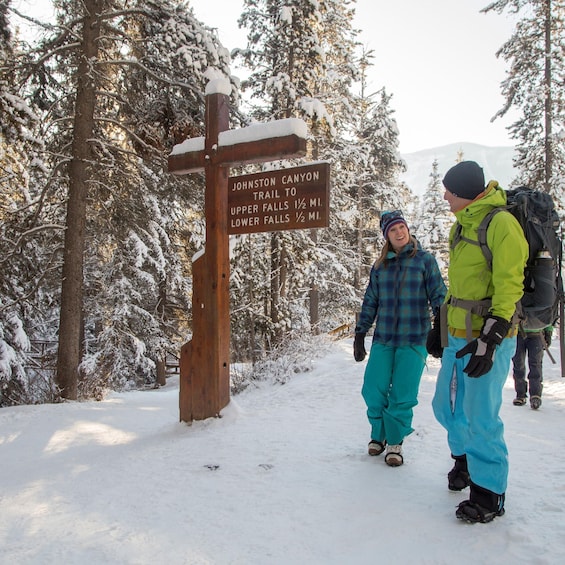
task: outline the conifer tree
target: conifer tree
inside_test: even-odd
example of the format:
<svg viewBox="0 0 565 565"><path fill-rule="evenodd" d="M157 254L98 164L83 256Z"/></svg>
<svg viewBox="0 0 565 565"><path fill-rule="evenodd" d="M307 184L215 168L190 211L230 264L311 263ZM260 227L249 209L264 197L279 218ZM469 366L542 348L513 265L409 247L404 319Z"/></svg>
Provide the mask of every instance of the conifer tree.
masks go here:
<svg viewBox="0 0 565 565"><path fill-rule="evenodd" d="M77 398L81 362L83 380L98 373L103 380L101 385L144 382L163 358L164 350L189 330L170 315L171 307L185 307L187 290L184 277L190 275L190 248L199 242L202 225L202 213L192 214L191 206L201 201L202 180L176 179L166 171L166 156L174 144L203 131L204 85L217 75L229 76L229 53L220 45L216 35L196 21L182 1L136 2L55 0L57 23L29 57L26 88L38 105L47 111L44 120L45 136L52 159L51 199L67 200L63 257L57 381L64 398ZM113 382L111 372L119 358L134 359L128 380L125 363ZM122 277L133 279L129 285L122 284ZM118 302L114 293L124 291Z"/></svg>
<svg viewBox="0 0 565 565"><path fill-rule="evenodd" d="M565 146L563 142L565 135L565 57L565 3L561 0L499 0L484 7L483 12L495 11L501 13L506 10L519 16L513 36L496 53L511 65L502 84L502 92L506 100L505 105L494 117L504 116L511 107L519 109L522 115L509 127L512 138L517 141L517 157L515 161L519 174L516 184L523 184L550 192L558 203L562 202L565 189Z"/></svg>
<svg viewBox="0 0 565 565"><path fill-rule="evenodd" d="M449 262L449 252L448 245L449 233L453 220L448 203L443 198L444 190L438 169L438 161L434 160L427 189L423 196L422 208L416 220L416 226L415 235L425 249L434 255L445 278Z"/></svg>
<svg viewBox="0 0 565 565"><path fill-rule="evenodd" d="M143 9L144 3L139 3L139 15L132 15L128 27L130 58L138 63L121 70L116 88L122 103L114 117L130 131L132 148L139 159L128 167L136 172L126 183L115 183L115 189L107 196L109 213L101 212L115 241L102 263L104 283L99 288L108 305L98 323L102 330L97 336L92 360L86 359L85 366L94 381L96 377L116 388L157 382L164 385L167 354L177 352L190 331L190 257L202 246L204 189L202 176L175 177L168 172L164 157L172 148L173 144L204 133L204 90L208 79L229 76L229 55L212 32L198 22L182 2L159 2L157 9L149 17ZM108 248L108 242L101 241L99 245ZM238 100L235 85L233 100Z"/></svg>
<svg viewBox="0 0 565 565"><path fill-rule="evenodd" d="M405 164L400 155L399 148L399 133L393 110L390 104L392 98L383 87L366 100L367 113L360 122L356 142L365 154L363 162L363 182L359 201L361 229L363 234L374 242L372 253L367 264L368 255L363 256L364 274L367 275L374 258L375 251L383 242L379 225L381 213L387 210L401 209L407 217L410 213L409 207L410 197L409 189L399 179L400 175L405 169Z"/></svg>
<svg viewBox="0 0 565 565"><path fill-rule="evenodd" d="M57 244L53 245L53 234L61 228L47 212L48 207L43 205L45 194L38 191L35 182L39 179L45 182L45 169L42 160L42 143L38 135L39 115L37 109L21 95L19 87L20 71L17 64L20 54L20 40L14 38L9 21L9 2L0 2L0 261L0 406L34 401L35 389L40 388L50 393L50 386L43 381L43 374L26 375L30 352L30 339L45 330L47 316L41 316L49 307L51 298L45 284L57 253Z"/></svg>
<svg viewBox="0 0 565 565"><path fill-rule="evenodd" d="M354 33L351 27L352 13L349 2L326 2L314 3L307 1L255 0L245 2L240 24L248 30L248 47L236 51L251 72L242 86L251 93L252 116L260 121L288 117L301 117L307 121L311 133L309 159L327 160L332 142L341 123L346 123L351 110L348 106L348 88L356 69L351 65ZM273 233L268 244L265 236L255 237L256 243L265 242L266 249L253 253L254 257L260 257L266 252L271 260L268 277L270 292L267 309L256 310L255 320L269 320L261 328L272 333L264 336L264 343L275 342L292 329L302 330L317 321L309 312L309 300L317 293L324 292L327 284L326 274L317 269L332 257L324 241L326 230L308 232L300 231ZM264 265L259 259L255 266ZM255 297L263 291L258 288ZM285 166L297 165L296 161ZM265 287L264 281L257 286Z"/></svg>
<svg viewBox="0 0 565 565"><path fill-rule="evenodd" d="M319 35L321 16L315 4L301 0L282 1L278 0L246 0L244 4L244 11L239 21L240 25L248 29L248 45L246 49L236 51L251 72L248 79L242 83L243 89L251 92L251 100L255 103L252 109L252 117L263 122L275 119L298 117L306 119L311 115L316 130L320 131L319 123L328 124L324 106L314 98L314 78L323 75L324 63ZM291 234L283 232L273 232L270 237L267 252L270 256L270 269L268 283L270 294L268 313L273 334L265 336L267 343L280 340L292 326L291 303L297 304L291 288L298 278L295 270L289 278L289 269L294 262L293 253L300 247L313 247L304 233Z"/></svg>
<svg viewBox="0 0 565 565"><path fill-rule="evenodd" d="M405 166L399 152L398 128L390 104L390 97L384 89L367 95L366 70L371 60L371 53L363 53L359 65L362 70L361 91L355 104L356 110L352 127L336 140L334 163L337 182L342 189L331 196L335 198L337 223L343 218L342 230L345 235L346 248L354 252L348 265L342 257L342 265L347 265L353 275L352 287L358 291L364 291L368 274L382 241L379 225L380 216L383 210L401 209L408 215L409 192L407 187L400 182L399 177ZM335 241L337 237L330 227L331 236ZM358 293L355 298L356 306L359 298Z"/></svg>
<svg viewBox="0 0 565 565"><path fill-rule="evenodd" d="M370 168L373 178L370 188L370 195L378 202L379 212L388 209L400 208L404 210L407 208L410 198L409 190L399 180L400 174L405 171L406 166L400 155L399 148L399 132L391 104L392 96L387 93L384 87L378 93L379 99L373 109L361 134L363 139L368 141L370 156Z"/></svg>

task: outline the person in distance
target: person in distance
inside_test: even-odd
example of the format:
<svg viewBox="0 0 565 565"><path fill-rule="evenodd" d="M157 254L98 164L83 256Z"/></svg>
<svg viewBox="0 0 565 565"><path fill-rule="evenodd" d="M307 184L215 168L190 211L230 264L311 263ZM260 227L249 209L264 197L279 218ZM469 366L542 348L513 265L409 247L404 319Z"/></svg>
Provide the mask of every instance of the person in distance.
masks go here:
<svg viewBox="0 0 565 565"><path fill-rule="evenodd" d="M524 327L520 323L515 354L512 359L513 367L513 376L516 394L513 404L518 407L526 404L529 389L530 407L535 410L540 409L542 402L543 378L543 360L544 352L549 349L552 340L553 326L548 326L542 329L531 330ZM526 381L526 356L528 363L528 372Z"/></svg>

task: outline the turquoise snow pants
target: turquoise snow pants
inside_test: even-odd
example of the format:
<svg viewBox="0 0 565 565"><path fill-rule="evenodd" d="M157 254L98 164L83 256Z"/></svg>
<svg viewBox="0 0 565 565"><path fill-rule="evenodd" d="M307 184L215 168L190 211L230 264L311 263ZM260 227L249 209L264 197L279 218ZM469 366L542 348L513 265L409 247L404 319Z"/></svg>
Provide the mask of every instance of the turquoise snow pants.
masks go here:
<svg viewBox="0 0 565 565"><path fill-rule="evenodd" d="M478 378L472 378L462 371L470 359L470 355L456 360L455 353L467 344L465 338L457 338L450 335L448 347L444 349L441 368L439 372L432 404L436 419L446 429L449 448L454 456L466 454L471 481L479 486L498 494L506 493L508 469L508 453L504 437L504 426L499 414L502 401L502 392L510 367L510 362L516 348L516 338L505 338L496 350L492 370Z"/></svg>
<svg viewBox="0 0 565 565"><path fill-rule="evenodd" d="M364 375L364 381L362 389L362 395L367 406L367 415L371 428L371 439L394 445L402 442L404 438L412 432L413 407L417 405L417 398L419 385L427 354L424 346L393 347L373 342Z"/></svg>

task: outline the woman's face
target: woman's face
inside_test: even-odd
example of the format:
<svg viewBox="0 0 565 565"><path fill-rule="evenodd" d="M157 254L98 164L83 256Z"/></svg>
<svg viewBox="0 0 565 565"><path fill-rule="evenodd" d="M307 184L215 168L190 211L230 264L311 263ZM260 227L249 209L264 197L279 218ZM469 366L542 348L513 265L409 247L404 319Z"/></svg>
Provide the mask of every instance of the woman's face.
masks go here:
<svg viewBox="0 0 565 565"><path fill-rule="evenodd" d="M410 236L408 227L403 223L398 223L390 228L388 232L388 237L389 241L395 252L400 251L404 246L408 244L410 240Z"/></svg>

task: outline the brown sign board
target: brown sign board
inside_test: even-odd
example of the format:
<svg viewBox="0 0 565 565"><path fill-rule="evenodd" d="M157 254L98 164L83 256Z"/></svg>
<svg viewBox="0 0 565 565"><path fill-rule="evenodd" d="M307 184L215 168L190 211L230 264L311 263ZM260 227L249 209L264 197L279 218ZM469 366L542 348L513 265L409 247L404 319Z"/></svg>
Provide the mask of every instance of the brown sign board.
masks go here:
<svg viewBox="0 0 565 565"><path fill-rule="evenodd" d="M284 169L268 171L228 178L228 231L230 235L284 230L329 227L329 197L330 165L326 162L317 162L308 165Z"/></svg>

